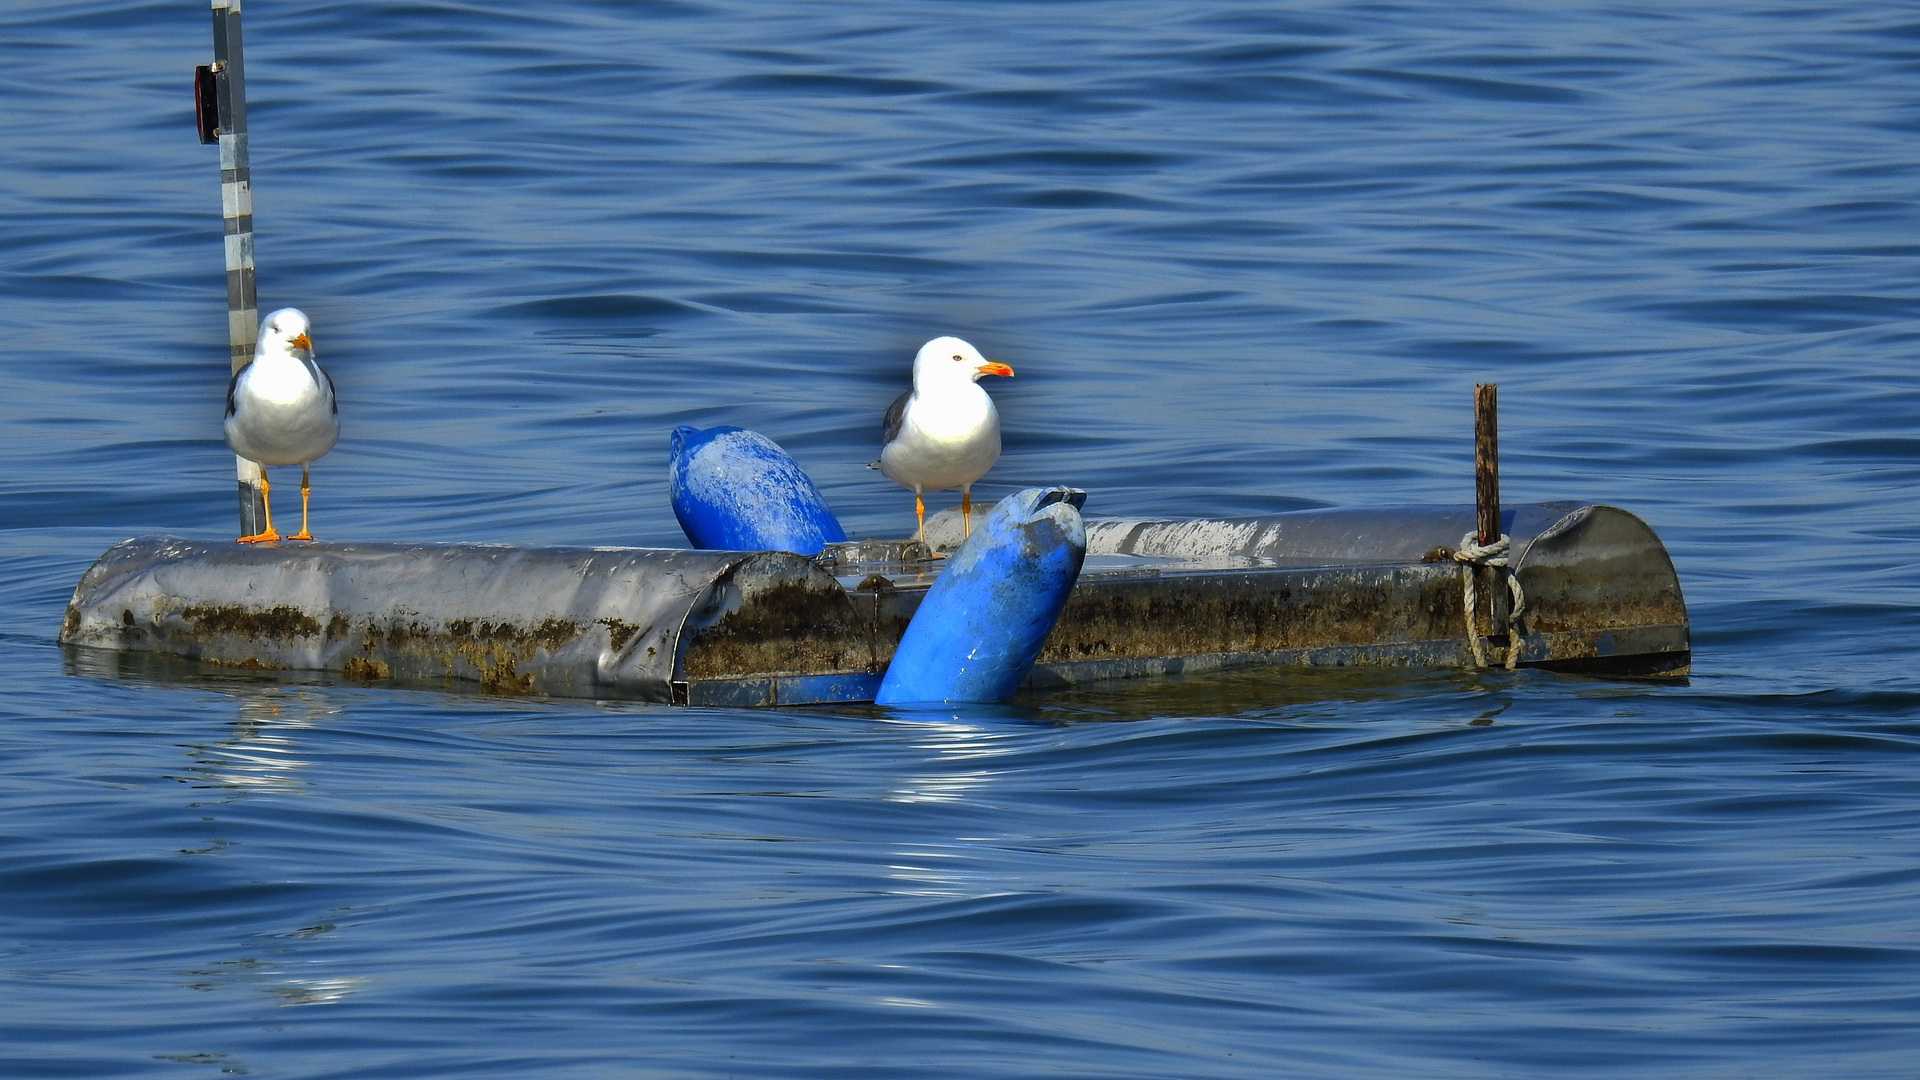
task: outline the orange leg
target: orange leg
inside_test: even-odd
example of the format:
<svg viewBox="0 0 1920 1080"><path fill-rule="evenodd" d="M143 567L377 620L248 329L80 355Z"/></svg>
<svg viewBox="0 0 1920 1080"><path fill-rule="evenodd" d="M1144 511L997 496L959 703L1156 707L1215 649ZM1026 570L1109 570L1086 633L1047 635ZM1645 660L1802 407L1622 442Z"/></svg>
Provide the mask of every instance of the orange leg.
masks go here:
<svg viewBox="0 0 1920 1080"><path fill-rule="evenodd" d="M310 541L314 539L308 531L308 505L310 490L308 467L303 465L301 490L302 502L302 524L301 531L286 538L290 540Z"/></svg>
<svg viewBox="0 0 1920 1080"><path fill-rule="evenodd" d="M918 524L916 538L918 542L924 543L924 518L925 514L923 498L920 491L916 489L915 497L916 515Z"/></svg>
<svg viewBox="0 0 1920 1080"><path fill-rule="evenodd" d="M283 538L273 529L271 522L270 505L270 487L264 467L260 470L260 484L263 509L265 513L265 527L262 532L238 538L237 542L246 543L273 542Z"/></svg>
<svg viewBox="0 0 1920 1080"><path fill-rule="evenodd" d="M970 491L968 487L962 487L963 539L970 536Z"/></svg>

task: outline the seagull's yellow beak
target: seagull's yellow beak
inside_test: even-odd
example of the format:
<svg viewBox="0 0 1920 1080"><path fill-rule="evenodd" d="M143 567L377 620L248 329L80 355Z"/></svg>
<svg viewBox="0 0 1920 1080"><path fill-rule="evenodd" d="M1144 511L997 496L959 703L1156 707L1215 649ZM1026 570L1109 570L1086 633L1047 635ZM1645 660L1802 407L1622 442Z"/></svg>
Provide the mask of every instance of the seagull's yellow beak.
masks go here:
<svg viewBox="0 0 1920 1080"><path fill-rule="evenodd" d="M309 336L303 333L296 336L290 340L290 345L297 348L311 351L312 345Z"/></svg>
<svg viewBox="0 0 1920 1080"><path fill-rule="evenodd" d="M1014 377L1014 370L1009 366L1003 363L989 361L976 368L977 374L1010 377Z"/></svg>

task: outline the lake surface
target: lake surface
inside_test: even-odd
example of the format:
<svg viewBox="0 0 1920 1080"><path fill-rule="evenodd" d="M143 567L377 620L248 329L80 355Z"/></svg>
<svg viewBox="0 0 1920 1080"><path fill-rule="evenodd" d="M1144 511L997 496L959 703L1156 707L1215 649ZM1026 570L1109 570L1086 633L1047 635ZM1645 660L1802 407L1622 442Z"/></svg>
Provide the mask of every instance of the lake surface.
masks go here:
<svg viewBox="0 0 1920 1080"><path fill-rule="evenodd" d="M1694 676L1684 686L1605 682L1533 672L1249 673L930 714L858 708L738 712L202 678L121 682L80 675L53 642L71 587L98 552L132 534L233 535L233 459L219 438L226 355L217 153L193 135L190 70L212 58L205 3L111 0L0 11L0 686L0 1073L11 1076L550 1077L1910 1077L1920 1053L1920 223L1920 6L1730 5L605 2L248 4L245 15L261 307L302 306L339 392L345 435L314 470L313 527L324 539L683 545L666 500L666 434L677 424L752 427L797 456L855 535L909 531L912 497L865 468L918 344L954 332L1019 372L994 382L1007 448L976 497L1047 483L1087 488L1090 515L1197 515L1471 499L1471 384L1500 384L1504 495L1624 505L1668 542L1693 616Z"/></svg>

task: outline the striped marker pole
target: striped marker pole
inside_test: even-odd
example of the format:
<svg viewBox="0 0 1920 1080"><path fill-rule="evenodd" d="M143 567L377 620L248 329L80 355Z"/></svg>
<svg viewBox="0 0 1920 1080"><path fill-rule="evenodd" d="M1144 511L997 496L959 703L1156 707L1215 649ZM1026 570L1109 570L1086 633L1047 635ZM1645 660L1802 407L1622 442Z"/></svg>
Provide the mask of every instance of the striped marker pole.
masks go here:
<svg viewBox="0 0 1920 1080"><path fill-rule="evenodd" d="M249 160L246 129L244 75L241 24L241 0L211 0L215 62L211 70L217 102L217 140L220 148L231 372L236 373L252 360L258 325ZM262 472L255 462L236 456L241 535L255 535L265 528L265 505L261 490Z"/></svg>

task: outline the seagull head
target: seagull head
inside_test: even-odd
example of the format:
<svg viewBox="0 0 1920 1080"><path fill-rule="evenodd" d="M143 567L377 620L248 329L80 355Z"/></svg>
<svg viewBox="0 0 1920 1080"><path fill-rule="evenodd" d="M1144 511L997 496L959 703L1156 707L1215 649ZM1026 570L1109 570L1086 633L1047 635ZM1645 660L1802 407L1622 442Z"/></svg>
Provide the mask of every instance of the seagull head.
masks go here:
<svg viewBox="0 0 1920 1080"><path fill-rule="evenodd" d="M1014 376L1013 368L1005 364L987 360L969 343L956 337L944 336L930 341L922 347L916 357L913 374L915 388L933 384L977 381L982 375Z"/></svg>
<svg viewBox="0 0 1920 1080"><path fill-rule="evenodd" d="M270 350L278 354L289 354L295 349L311 351L312 345L309 335L310 321L307 315L298 309L289 307L270 312L262 321L256 346L256 356L265 355Z"/></svg>

